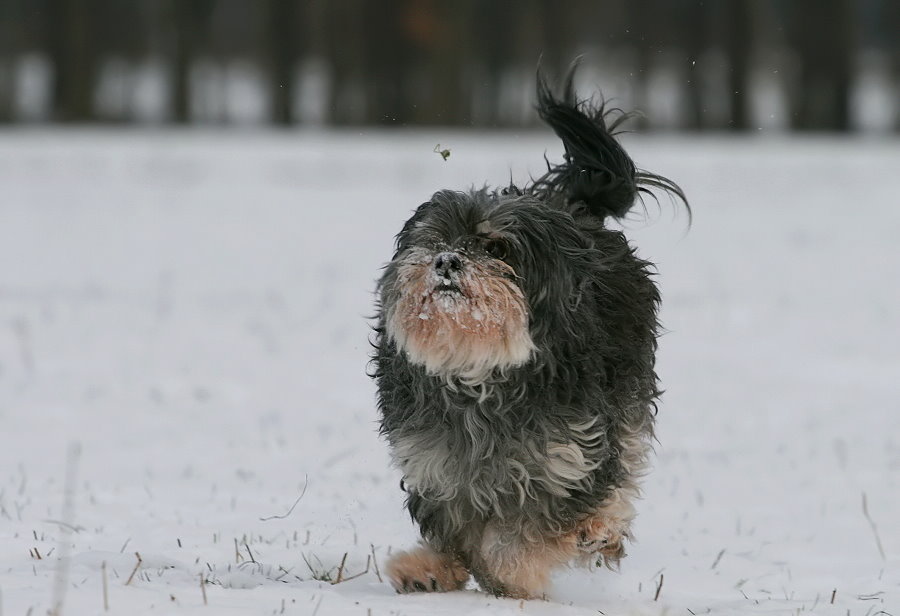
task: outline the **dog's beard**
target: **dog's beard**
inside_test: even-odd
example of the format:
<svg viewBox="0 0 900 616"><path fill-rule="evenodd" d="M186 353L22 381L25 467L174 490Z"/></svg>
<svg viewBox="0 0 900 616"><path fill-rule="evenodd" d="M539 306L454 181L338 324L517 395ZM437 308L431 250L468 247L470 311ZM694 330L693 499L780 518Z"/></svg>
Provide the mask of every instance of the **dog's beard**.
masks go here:
<svg viewBox="0 0 900 616"><path fill-rule="evenodd" d="M534 347L528 329L528 312L524 296L515 281L513 269L502 261L493 259L473 260L461 256L462 268L446 275L438 274L433 265L435 255L426 250L414 250L399 262L392 303L386 306L386 333L414 364L423 365L430 374L457 378L468 385L482 383L496 370L502 370L528 362Z"/></svg>

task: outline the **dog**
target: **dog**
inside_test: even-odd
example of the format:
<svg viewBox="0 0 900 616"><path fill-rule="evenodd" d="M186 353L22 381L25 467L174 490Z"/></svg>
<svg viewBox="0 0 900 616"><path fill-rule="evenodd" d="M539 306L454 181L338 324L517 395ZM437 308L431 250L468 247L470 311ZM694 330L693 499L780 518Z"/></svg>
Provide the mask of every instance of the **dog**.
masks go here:
<svg viewBox="0 0 900 616"><path fill-rule="evenodd" d="M499 190L439 191L417 209L396 237L395 252L378 282L372 377L376 380L381 432L401 473L408 511L421 530L421 546L394 554L385 566L390 582L399 593L460 590L473 576L482 589L498 596L528 599L544 597L552 569L569 564L617 566L631 533L640 478L648 466L659 388L654 368L660 296L652 277L652 264L638 257L621 232L607 227L607 218L622 219L642 195L665 191L689 206L682 188L663 176L639 170L614 136L629 113L607 109L605 103L575 99L573 65L558 96L537 72L537 111L565 145L564 161L520 189L512 184Z"/></svg>

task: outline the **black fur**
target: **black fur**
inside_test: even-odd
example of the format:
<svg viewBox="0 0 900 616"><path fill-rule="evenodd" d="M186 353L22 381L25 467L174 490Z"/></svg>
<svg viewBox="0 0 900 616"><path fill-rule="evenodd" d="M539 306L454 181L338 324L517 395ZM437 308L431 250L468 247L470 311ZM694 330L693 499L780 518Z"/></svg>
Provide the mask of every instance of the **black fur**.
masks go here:
<svg viewBox="0 0 900 616"><path fill-rule="evenodd" d="M554 130L565 146L565 163L549 167L547 173L532 184L528 190L549 202L583 203L592 214L601 218L609 216L623 218L633 206L635 199L656 189L675 195L687 206L686 196L677 184L662 176L637 169L634 163L616 139L617 129L633 116L618 109L607 109L603 100L596 104L591 101L577 101L573 83L576 65L573 65L566 78L562 98L556 98L543 77L539 73L537 91L539 116Z"/></svg>
<svg viewBox="0 0 900 616"><path fill-rule="evenodd" d="M610 120L603 106L576 102L569 74L562 98L556 98L540 76L538 82L538 112L564 142L566 160L526 187L464 192L440 191L416 210L397 237L396 250L378 285L379 300L373 362L383 434L394 449L398 466L426 463L405 458L441 455L441 480L449 488L440 494L434 486L408 484L407 508L434 550L458 557L485 588L502 595L510 591L479 551L484 531L490 526L511 541L528 541L527 536L561 536L604 503L614 489L635 484L635 458L642 462L645 451L625 451L635 437L645 444L652 435L658 387L654 369L659 293L651 278L651 264L637 257L622 233L605 227L604 218L625 216L640 193L659 188L685 200L681 188L661 176L639 171L612 134L626 116ZM411 361L388 334L386 316L403 291L398 267L410 250L454 251L474 261L496 258L498 241L503 244L500 254L512 268L529 310L528 330L536 348L526 363L492 373L479 385L456 382L451 375L433 374ZM562 439L576 444L595 467L572 488L561 491L547 478L548 450ZM410 454L408 446L398 454L398 444L422 443L422 451ZM594 422L588 437L572 427ZM523 498L521 472L530 475ZM479 227L495 230L487 239Z"/></svg>

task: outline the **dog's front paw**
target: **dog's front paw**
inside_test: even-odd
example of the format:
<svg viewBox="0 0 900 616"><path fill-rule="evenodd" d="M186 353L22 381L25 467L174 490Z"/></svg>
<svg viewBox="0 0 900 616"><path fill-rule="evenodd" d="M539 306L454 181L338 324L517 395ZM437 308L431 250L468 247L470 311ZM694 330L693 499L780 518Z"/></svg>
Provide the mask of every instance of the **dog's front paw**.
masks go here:
<svg viewBox="0 0 900 616"><path fill-rule="evenodd" d="M444 592L463 589L469 577L469 572L455 559L449 555L438 553L425 545L410 551L397 553L390 558L386 566L386 572L392 585L398 593L423 592Z"/></svg>
<svg viewBox="0 0 900 616"><path fill-rule="evenodd" d="M625 556L624 542L628 535L627 527L616 523L612 520L595 517L587 520L576 532L576 545L586 558L590 559L596 555L596 564L600 566L605 565L612 568Z"/></svg>

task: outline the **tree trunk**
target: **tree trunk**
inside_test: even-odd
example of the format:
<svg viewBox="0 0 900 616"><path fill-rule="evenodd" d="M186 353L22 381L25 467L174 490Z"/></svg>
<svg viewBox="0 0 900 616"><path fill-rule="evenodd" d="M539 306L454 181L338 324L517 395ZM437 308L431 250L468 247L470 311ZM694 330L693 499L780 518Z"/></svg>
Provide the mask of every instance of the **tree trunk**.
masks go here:
<svg viewBox="0 0 900 616"><path fill-rule="evenodd" d="M54 80L52 92L54 119L65 122L81 122L94 120L94 96L97 68L97 43L91 21L98 17L97 2L90 0L50 0L47 12L50 55L54 70Z"/></svg>
<svg viewBox="0 0 900 616"><path fill-rule="evenodd" d="M849 95L853 55L852 8L847 0L795 0L792 30L795 46L801 58L801 73L794 115L794 128L801 130L834 130L845 131L849 129Z"/></svg>
<svg viewBox="0 0 900 616"><path fill-rule="evenodd" d="M299 9L297 0L267 0L267 31L265 36L271 93L271 118L274 123L281 125L289 125L294 123L293 105L295 94L295 69L298 55Z"/></svg>
<svg viewBox="0 0 900 616"><path fill-rule="evenodd" d="M736 131L746 131L749 126L748 110L749 92L749 73L752 35L750 10L747 4L747 0L729 0L727 6L727 30L729 35L726 41L726 53L728 60L728 89L730 101L729 109L730 113L729 129Z"/></svg>

